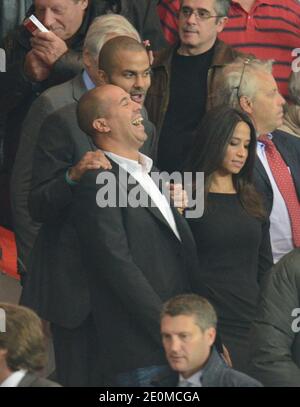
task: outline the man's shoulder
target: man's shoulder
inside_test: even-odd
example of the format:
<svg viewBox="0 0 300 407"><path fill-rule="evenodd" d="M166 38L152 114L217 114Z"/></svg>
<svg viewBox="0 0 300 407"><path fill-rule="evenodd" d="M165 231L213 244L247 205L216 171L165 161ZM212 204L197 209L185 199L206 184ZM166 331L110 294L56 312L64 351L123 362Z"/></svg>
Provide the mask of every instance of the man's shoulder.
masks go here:
<svg viewBox="0 0 300 407"><path fill-rule="evenodd" d="M158 69L163 67L170 63L172 56L177 46L178 45L171 45L167 47L162 49L161 50L154 53L154 60L152 66L152 68L154 72Z"/></svg>
<svg viewBox="0 0 300 407"><path fill-rule="evenodd" d="M226 43L219 39L217 39L215 45L212 64L213 66L224 65L232 62L238 57L254 57L251 55L245 54L237 50L230 45Z"/></svg>
<svg viewBox="0 0 300 407"><path fill-rule="evenodd" d="M295 136L294 135L289 133L282 130L277 129L271 133L274 139L275 143L278 142L283 142L283 143L292 145L297 147L300 148L300 138Z"/></svg>
<svg viewBox="0 0 300 407"><path fill-rule="evenodd" d="M255 379L251 377L244 373L238 371L229 367L224 367L222 378L221 387L263 387L262 384Z"/></svg>
<svg viewBox="0 0 300 407"><path fill-rule="evenodd" d="M33 373L28 372L21 381L18 386L19 387L63 387L57 383L44 378L40 377Z"/></svg>

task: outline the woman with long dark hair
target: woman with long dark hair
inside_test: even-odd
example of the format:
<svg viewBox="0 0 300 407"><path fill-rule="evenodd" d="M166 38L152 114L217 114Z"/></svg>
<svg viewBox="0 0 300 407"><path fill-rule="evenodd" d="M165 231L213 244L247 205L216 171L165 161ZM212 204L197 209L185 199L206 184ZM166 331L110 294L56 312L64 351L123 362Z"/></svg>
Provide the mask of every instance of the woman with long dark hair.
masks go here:
<svg viewBox="0 0 300 407"><path fill-rule="evenodd" d="M272 258L269 235L269 226L260 197L251 182L256 152L256 136L254 127L247 115L229 107L221 106L208 112L196 132L194 144L187 169L193 173L204 172L204 191L205 207L203 217L189 221L197 246L200 267L199 274L199 289L204 285L200 293L208 298L214 305L218 313L220 334L224 344L228 349L235 369L247 372L248 356L248 335L251 322L254 318L261 277L272 265Z"/></svg>

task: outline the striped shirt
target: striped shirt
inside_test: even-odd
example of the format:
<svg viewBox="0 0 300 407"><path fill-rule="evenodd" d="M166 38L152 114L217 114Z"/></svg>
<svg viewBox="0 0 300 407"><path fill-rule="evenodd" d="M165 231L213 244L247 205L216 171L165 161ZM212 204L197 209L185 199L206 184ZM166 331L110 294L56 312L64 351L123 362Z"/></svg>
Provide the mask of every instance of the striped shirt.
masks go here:
<svg viewBox="0 0 300 407"><path fill-rule="evenodd" d="M296 0L256 0L249 13L244 10L238 2L232 0L229 15L229 20L222 33L218 34L220 39L241 51L246 53L250 53L261 59L274 59L274 64L273 73L278 85L280 91L285 98L288 93L288 79L291 72L291 65L293 60L298 56L292 54L293 49L300 48L300 3Z"/></svg>
<svg viewBox="0 0 300 407"><path fill-rule="evenodd" d="M157 8L161 23L165 38L171 45L176 42L178 38L178 12L180 5L180 0L161 0L159 3Z"/></svg>

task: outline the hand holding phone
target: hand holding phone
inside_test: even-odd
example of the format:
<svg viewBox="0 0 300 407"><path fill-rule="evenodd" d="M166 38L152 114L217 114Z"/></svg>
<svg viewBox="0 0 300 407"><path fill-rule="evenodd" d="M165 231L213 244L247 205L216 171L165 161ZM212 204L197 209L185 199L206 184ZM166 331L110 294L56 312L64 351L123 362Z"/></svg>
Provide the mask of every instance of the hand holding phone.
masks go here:
<svg viewBox="0 0 300 407"><path fill-rule="evenodd" d="M49 32L49 30L33 15L32 15L27 19L25 20L23 24L26 28L27 30L33 34L38 30L38 31L43 32Z"/></svg>

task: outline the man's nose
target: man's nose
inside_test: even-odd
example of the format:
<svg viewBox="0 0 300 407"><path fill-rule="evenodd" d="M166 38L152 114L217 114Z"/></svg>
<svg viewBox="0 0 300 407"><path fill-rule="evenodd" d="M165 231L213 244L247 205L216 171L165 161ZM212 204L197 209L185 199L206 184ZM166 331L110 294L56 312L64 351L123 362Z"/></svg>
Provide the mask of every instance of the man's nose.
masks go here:
<svg viewBox="0 0 300 407"><path fill-rule="evenodd" d="M131 98L131 103L133 104L133 108L134 112L139 113L141 113L141 105L133 100Z"/></svg>
<svg viewBox="0 0 300 407"><path fill-rule="evenodd" d="M278 104L282 106L286 103L286 102L282 95L279 93L278 96Z"/></svg>
<svg viewBox="0 0 300 407"><path fill-rule="evenodd" d="M142 89L144 88L146 79L140 75L137 75L136 78L134 85L135 88L142 88Z"/></svg>
<svg viewBox="0 0 300 407"><path fill-rule="evenodd" d="M46 9L41 19L42 24L44 24L48 29L51 28L51 27L55 21L54 15L52 11L50 9Z"/></svg>
<svg viewBox="0 0 300 407"><path fill-rule="evenodd" d="M173 352L177 352L180 348L180 340L177 338L173 338L171 341L170 346L170 350Z"/></svg>
<svg viewBox="0 0 300 407"><path fill-rule="evenodd" d="M196 24L197 22L196 15L195 17L195 13L194 11L186 18L186 22L188 22L190 24Z"/></svg>

